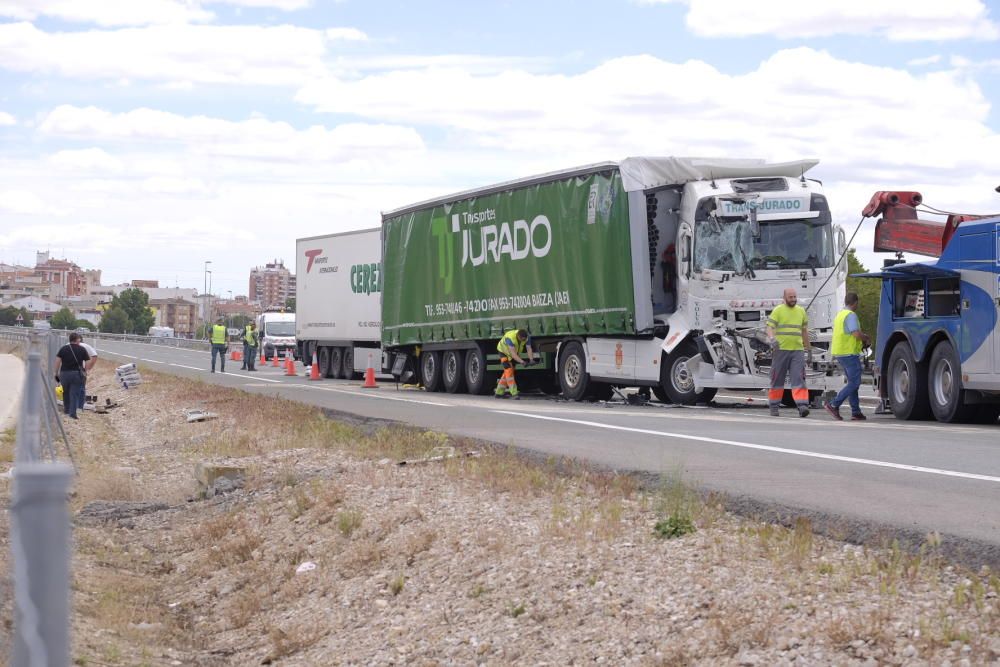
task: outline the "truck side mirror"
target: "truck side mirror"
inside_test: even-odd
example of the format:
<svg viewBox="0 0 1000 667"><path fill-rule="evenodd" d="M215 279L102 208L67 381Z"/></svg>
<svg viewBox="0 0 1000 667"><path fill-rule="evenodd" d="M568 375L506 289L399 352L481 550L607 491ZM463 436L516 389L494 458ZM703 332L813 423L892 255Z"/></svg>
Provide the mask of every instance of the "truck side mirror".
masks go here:
<svg viewBox="0 0 1000 667"><path fill-rule="evenodd" d="M685 234L681 236L680 243L681 249L680 258L681 264L683 268L681 272L685 277L689 278L691 274L692 245L692 239L690 235Z"/></svg>

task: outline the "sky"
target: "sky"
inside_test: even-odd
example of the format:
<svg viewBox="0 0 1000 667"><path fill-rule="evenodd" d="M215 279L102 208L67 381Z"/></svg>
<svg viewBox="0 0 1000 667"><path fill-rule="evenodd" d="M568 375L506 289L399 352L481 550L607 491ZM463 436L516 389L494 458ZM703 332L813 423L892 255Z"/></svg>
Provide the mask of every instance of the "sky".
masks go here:
<svg viewBox="0 0 1000 667"><path fill-rule="evenodd" d="M602 0L389 1L383 0L0 0L0 261L33 265L38 249L102 271L104 284L155 278L163 286L204 288L208 260L214 294L247 294L249 269L280 258L294 271L296 238L379 226L381 211L471 188L548 171L637 155L761 158L777 161L816 158L821 162L809 175L824 181L835 221L853 233L863 207L876 189L916 189L937 209L971 213L1000 212L1000 0ZM870 269L884 258L871 252L874 221L864 222L853 245Z"/></svg>

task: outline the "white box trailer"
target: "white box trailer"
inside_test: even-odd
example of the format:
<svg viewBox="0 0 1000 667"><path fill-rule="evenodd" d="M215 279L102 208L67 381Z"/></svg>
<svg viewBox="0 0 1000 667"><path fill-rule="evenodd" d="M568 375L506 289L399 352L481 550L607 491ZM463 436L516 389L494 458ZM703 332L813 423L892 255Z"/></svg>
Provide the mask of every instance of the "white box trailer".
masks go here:
<svg viewBox="0 0 1000 667"><path fill-rule="evenodd" d="M311 364L315 353L321 377L352 378L364 372L370 362L377 372L382 364L380 343L382 274L381 263L381 228L298 239L296 254L297 291L296 302L296 340L304 364Z"/></svg>

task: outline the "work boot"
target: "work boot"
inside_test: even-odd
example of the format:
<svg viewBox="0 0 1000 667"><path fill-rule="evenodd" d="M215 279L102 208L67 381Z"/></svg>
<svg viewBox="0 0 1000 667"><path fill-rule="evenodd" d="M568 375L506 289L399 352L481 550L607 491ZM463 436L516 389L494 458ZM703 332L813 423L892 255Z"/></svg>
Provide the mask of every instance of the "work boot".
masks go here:
<svg viewBox="0 0 1000 667"><path fill-rule="evenodd" d="M779 412L779 408L777 407L770 407L769 412L770 416L774 417L778 417L780 413Z"/></svg>
<svg viewBox="0 0 1000 667"><path fill-rule="evenodd" d="M520 396L518 395L515 395L511 396L512 400L520 400Z"/></svg>
<svg viewBox="0 0 1000 667"><path fill-rule="evenodd" d="M807 406L801 405L798 408L798 413L800 418L804 418L808 416L810 412Z"/></svg>
<svg viewBox="0 0 1000 667"><path fill-rule="evenodd" d="M824 405L825 410L836 420L843 421L843 418L840 414L838 408L834 408L828 401Z"/></svg>
<svg viewBox="0 0 1000 667"><path fill-rule="evenodd" d="M858 413L856 414L852 414L851 419L853 421L866 421L867 417L862 413Z"/></svg>
<svg viewBox="0 0 1000 667"><path fill-rule="evenodd" d="M495 393L494 398L499 399L504 399L508 398L508 395L506 394L496 394Z"/></svg>

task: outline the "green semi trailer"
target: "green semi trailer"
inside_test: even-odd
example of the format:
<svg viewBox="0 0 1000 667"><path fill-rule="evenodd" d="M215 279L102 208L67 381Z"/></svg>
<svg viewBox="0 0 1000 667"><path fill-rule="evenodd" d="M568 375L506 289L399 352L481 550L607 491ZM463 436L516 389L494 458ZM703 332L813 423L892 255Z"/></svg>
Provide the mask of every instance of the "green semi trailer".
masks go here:
<svg viewBox="0 0 1000 667"><path fill-rule="evenodd" d="M782 293L777 271L794 272L794 285L808 297L835 268L829 211L816 183L801 176L814 162L769 164L756 160L701 160L674 158L629 158L495 185L394 210L382 215L382 330L383 370L404 380L417 379L430 391L486 393L493 389L499 368L496 344L502 333L515 328L528 329L543 364L518 372L518 382L574 399L609 396L612 386L650 387L662 400L691 403L711 398L717 386L767 386L767 374L757 367L729 368L711 362L722 345L712 337L724 335L727 324L738 329L759 326ZM760 229L780 223L801 226L781 235L788 256L812 254L808 271L782 266L770 256ZM713 234L698 236L694 230L710 224ZM756 273L752 270L748 252L760 260ZM821 303L821 309L832 320L832 305ZM842 274L826 296L834 298ZM698 361L710 366L696 375ZM719 262L725 254L734 266Z"/></svg>

